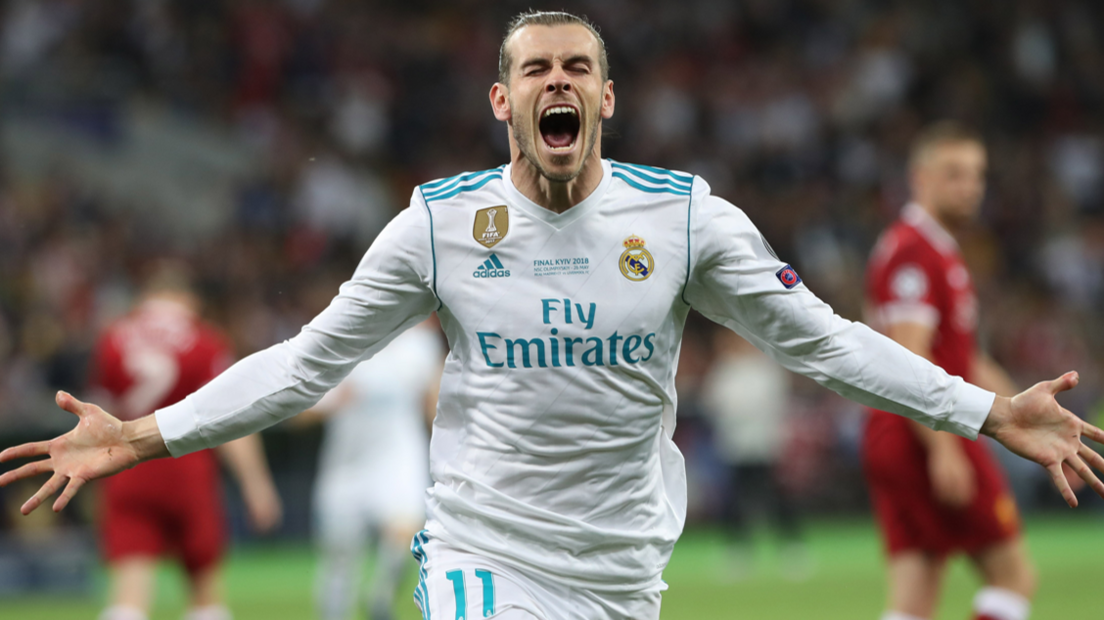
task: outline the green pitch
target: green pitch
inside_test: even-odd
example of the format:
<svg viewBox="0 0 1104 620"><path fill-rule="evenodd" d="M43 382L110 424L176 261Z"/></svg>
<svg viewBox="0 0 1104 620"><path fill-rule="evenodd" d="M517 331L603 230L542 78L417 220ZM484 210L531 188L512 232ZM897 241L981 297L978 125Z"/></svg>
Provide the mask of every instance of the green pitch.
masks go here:
<svg viewBox="0 0 1104 620"><path fill-rule="evenodd" d="M742 579L734 580L721 535L711 530L690 531L683 537L664 576L671 588L664 595L663 620L747 619L752 620L875 620L881 612L884 591L878 538L868 522L817 523L808 532L813 569L806 580L794 581L786 576L767 536L759 539L753 569ZM1103 605L1098 583L1104 560L1104 534L1100 515L1085 511L1075 517L1035 519L1028 524L1028 541L1042 579L1034 608L1034 618L1097 618ZM311 600L314 562L310 549L303 546L251 546L234 552L227 568L229 598L237 620L313 619ZM56 620L96 617L101 601L93 599L0 599L0 617L27 620ZM938 620L965 620L977 581L961 561L952 570ZM178 620L185 600L179 575L167 569L160 575L158 603L151 620ZM412 579L405 585L398 616L399 620L418 620L420 616L410 599Z"/></svg>

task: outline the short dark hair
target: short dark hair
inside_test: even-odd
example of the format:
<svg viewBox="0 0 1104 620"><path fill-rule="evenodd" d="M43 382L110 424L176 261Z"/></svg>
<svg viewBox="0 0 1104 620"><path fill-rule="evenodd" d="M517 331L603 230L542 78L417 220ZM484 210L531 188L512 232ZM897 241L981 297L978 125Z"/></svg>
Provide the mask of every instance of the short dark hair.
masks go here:
<svg viewBox="0 0 1104 620"><path fill-rule="evenodd" d="M505 84L509 84L509 74L513 60L507 48L507 43L514 34L523 27L534 25L548 26L567 25L580 25L588 29L597 41L599 50L599 63L603 80L609 80L609 66L605 43L595 25L585 17L580 17L573 14L561 11L539 11L531 10L517 15L510 22L500 48L498 82Z"/></svg>
<svg viewBox="0 0 1104 620"><path fill-rule="evenodd" d="M984 138L977 130L955 121L945 120L933 123L923 128L913 142L910 153L909 162L909 167L914 168L936 148L948 144L971 143L984 147Z"/></svg>

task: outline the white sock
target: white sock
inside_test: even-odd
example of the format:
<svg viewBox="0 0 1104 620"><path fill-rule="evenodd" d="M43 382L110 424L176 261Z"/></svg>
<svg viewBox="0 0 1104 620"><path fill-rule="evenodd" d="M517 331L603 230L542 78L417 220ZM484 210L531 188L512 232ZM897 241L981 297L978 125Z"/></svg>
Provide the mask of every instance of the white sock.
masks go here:
<svg viewBox="0 0 1104 620"><path fill-rule="evenodd" d="M926 619L894 611L887 611L882 615L881 620L926 620Z"/></svg>
<svg viewBox="0 0 1104 620"><path fill-rule="evenodd" d="M332 544L324 547L317 565L317 573L315 585L316 616L322 620L342 620L349 618L360 582L360 557L361 549L359 545L351 544L342 547Z"/></svg>
<svg viewBox="0 0 1104 620"><path fill-rule="evenodd" d="M1027 620L1030 613L1030 601L1023 596L1010 590L994 587L985 587L980 590L974 598L973 609L977 615L986 615L1003 620Z"/></svg>
<svg viewBox="0 0 1104 620"><path fill-rule="evenodd" d="M137 608L123 605L115 605L104 609L99 616L97 620L148 620L147 614L143 611Z"/></svg>
<svg viewBox="0 0 1104 620"><path fill-rule="evenodd" d="M184 620L232 620L232 615L227 607L220 605L210 605L202 607L195 607L188 610L184 616Z"/></svg>
<svg viewBox="0 0 1104 620"><path fill-rule="evenodd" d="M394 541L383 539L379 543L376 555L373 583L368 599L370 609L375 610L382 608L390 609L393 605L396 590L406 570L413 566L409 551L405 544L397 545Z"/></svg>

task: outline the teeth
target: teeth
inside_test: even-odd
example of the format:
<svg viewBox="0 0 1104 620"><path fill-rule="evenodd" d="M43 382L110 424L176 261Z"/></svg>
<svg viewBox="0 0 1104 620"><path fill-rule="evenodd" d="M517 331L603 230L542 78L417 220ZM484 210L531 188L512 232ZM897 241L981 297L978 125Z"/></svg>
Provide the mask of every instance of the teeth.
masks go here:
<svg viewBox="0 0 1104 620"><path fill-rule="evenodd" d="M548 109L543 113L542 118L548 117L553 114L563 114L565 113L575 115L576 114L575 109L569 106L555 106Z"/></svg>

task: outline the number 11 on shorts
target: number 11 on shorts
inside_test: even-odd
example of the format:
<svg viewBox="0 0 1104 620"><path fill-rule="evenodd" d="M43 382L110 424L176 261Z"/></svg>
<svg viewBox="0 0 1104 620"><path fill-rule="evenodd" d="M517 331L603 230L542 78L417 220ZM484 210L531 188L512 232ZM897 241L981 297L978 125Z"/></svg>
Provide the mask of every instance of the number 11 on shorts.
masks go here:
<svg viewBox="0 0 1104 620"><path fill-rule="evenodd" d="M454 570L446 573L445 577L453 583L456 606L456 613L455 620L465 620L467 616L466 591L463 570ZM482 583L483 596L482 617L486 618L494 615L494 590L493 575L490 571L482 569L475 569L474 574Z"/></svg>

